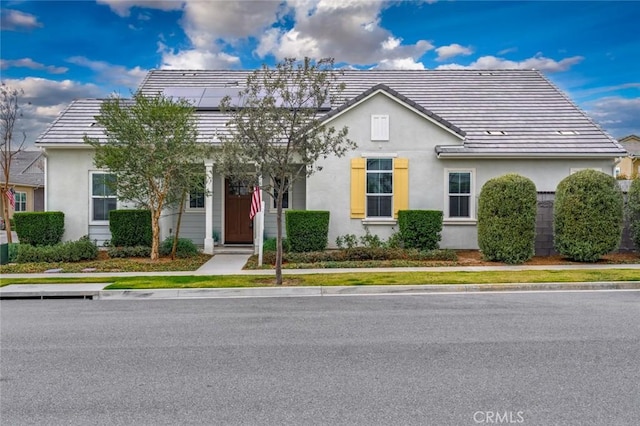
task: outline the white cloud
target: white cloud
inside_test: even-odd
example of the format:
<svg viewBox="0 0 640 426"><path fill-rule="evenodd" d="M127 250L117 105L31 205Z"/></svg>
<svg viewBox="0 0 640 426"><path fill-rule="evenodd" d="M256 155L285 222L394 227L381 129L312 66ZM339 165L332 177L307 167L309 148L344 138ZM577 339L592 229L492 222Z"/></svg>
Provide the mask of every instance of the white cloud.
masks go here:
<svg viewBox="0 0 640 426"><path fill-rule="evenodd" d="M30 58L21 58L23 59L9 60L0 59L0 69L6 69L14 67L19 67L28 68L36 70L44 70L52 74L62 74L67 72L69 68L63 67L58 67L51 65L48 66L34 61Z"/></svg>
<svg viewBox="0 0 640 426"><path fill-rule="evenodd" d="M445 46L442 46L435 49L438 55L436 59L437 61L441 61L446 60L453 57L462 55L463 56L467 56L473 53L473 51L470 47L466 47L456 43Z"/></svg>
<svg viewBox="0 0 640 426"><path fill-rule="evenodd" d="M286 30L270 29L264 33L254 53L261 58L272 54L279 60L288 57L302 57L306 56L314 58L333 57L337 63L343 62L358 65L365 65L381 63L390 64L396 62L406 62L407 57L415 63L425 52L433 48L432 44L424 39L414 44L402 44L402 40L381 26L380 15L385 3L376 1L344 0L308 0L289 3L295 23L292 29Z"/></svg>
<svg viewBox="0 0 640 426"><path fill-rule="evenodd" d="M194 49L175 52L174 50L169 49L161 43L158 43L159 49L162 53L162 64L161 68L166 69L225 69L234 67L240 65L240 58L227 54L223 52L213 52L205 50L198 50Z"/></svg>
<svg viewBox="0 0 640 426"><path fill-rule="evenodd" d="M384 59L380 61L378 65L374 67L375 69L392 70L421 70L425 69L424 65L420 62L416 62L413 58L400 58L398 59Z"/></svg>
<svg viewBox="0 0 640 426"><path fill-rule="evenodd" d="M538 54L533 57L520 61L513 61L493 56L484 56L479 58L469 65L462 65L453 63L438 66L437 69L535 69L547 72L556 72L565 71L573 66L583 61L584 57L580 56L574 56L557 61Z"/></svg>
<svg viewBox="0 0 640 426"><path fill-rule="evenodd" d="M620 138L630 134L635 134L640 135L640 122L637 117L640 117L640 97L632 98L625 98L617 96L610 96L586 103L585 108L591 117L605 130L615 138Z"/></svg>
<svg viewBox="0 0 640 426"><path fill-rule="evenodd" d="M98 79L113 84L131 89L135 89L146 75L148 71L137 66L135 68L129 69L123 66L111 64L104 61L94 61L82 56L75 56L67 59L67 62L90 69L98 74Z"/></svg>
<svg viewBox="0 0 640 426"><path fill-rule="evenodd" d="M31 30L43 26L34 15L16 10L10 9L2 9L1 12L0 23L0 27L4 30L16 31L23 30Z"/></svg>
<svg viewBox="0 0 640 426"><path fill-rule="evenodd" d="M17 121L15 130L17 134L26 133L26 145L31 146L36 139L72 100L82 98L93 98L105 96L101 89L93 84L83 84L69 80L57 81L41 78L28 77L23 79L8 79L3 82L9 87L24 91L20 98L23 116Z"/></svg>
<svg viewBox="0 0 640 426"><path fill-rule="evenodd" d="M130 16L132 7L155 9L166 11L179 10L183 8L184 1L174 0L97 0L98 4L108 5L113 12L122 17L126 17Z"/></svg>

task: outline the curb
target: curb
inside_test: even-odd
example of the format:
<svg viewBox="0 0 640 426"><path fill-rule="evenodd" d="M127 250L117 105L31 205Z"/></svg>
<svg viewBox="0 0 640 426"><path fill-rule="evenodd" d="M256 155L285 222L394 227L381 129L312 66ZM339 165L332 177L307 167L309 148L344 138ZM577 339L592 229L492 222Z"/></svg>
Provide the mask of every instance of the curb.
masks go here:
<svg viewBox="0 0 640 426"><path fill-rule="evenodd" d="M565 291L601 291L624 290L640 290L640 281L623 281L621 282L591 282L480 284L404 285L338 286L272 287L201 288L189 289L112 290L102 290L109 284L50 284L12 285L0 289L0 299L82 298L87 299L110 300L188 299L201 298L242 298L342 296L445 294L468 293Z"/></svg>
<svg viewBox="0 0 640 426"><path fill-rule="evenodd" d="M99 292L98 299L103 300L128 300L208 298L245 298L282 297L349 296L386 295L408 295L454 293L513 292L560 291L600 291L623 290L640 290L640 281L629 282L595 282L585 283L581 282L563 283L518 283L496 284L450 285L398 285L376 286L325 286L303 287L283 287L279 288L269 287L190 289L127 290L104 290Z"/></svg>

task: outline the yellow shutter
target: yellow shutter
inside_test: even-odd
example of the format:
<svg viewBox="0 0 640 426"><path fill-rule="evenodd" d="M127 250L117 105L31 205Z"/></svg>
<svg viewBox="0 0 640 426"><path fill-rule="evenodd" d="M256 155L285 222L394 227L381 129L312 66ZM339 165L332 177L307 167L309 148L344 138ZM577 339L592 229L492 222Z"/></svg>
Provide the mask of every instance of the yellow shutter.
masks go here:
<svg viewBox="0 0 640 426"><path fill-rule="evenodd" d="M366 173L365 169L366 163L364 158L352 158L351 163L351 218L365 218L365 178Z"/></svg>
<svg viewBox="0 0 640 426"><path fill-rule="evenodd" d="M398 210L407 210L409 207L409 182L408 163L408 159L404 158L395 158L393 164L394 169L393 182L393 194L394 218L398 218Z"/></svg>

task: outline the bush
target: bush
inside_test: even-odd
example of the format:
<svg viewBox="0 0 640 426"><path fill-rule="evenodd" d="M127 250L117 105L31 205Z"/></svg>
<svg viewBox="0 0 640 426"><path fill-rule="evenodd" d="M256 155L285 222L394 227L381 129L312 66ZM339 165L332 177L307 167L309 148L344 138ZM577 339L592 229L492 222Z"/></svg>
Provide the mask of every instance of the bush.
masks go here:
<svg viewBox="0 0 640 426"><path fill-rule="evenodd" d="M18 250L19 250L19 243L9 243L8 246L8 263L12 263L16 262Z"/></svg>
<svg viewBox="0 0 640 426"><path fill-rule="evenodd" d="M499 261L512 264L522 263L532 258L535 252L535 239L537 204L537 193L535 185L530 179L516 174L510 174L487 181L483 186L479 197L478 220L478 244L484 258L493 261Z"/></svg>
<svg viewBox="0 0 640 426"><path fill-rule="evenodd" d="M438 248L438 244L441 239L440 233L442 229L443 215L442 211L430 210L400 210L398 213L398 222L401 240L406 248L413 248L421 250L433 250Z"/></svg>
<svg viewBox="0 0 640 426"><path fill-rule="evenodd" d="M632 182L628 192L627 209L627 214L630 225L631 234L631 238L637 251L640 252L640 178L635 178Z"/></svg>
<svg viewBox="0 0 640 426"><path fill-rule="evenodd" d="M283 254L283 262L303 264L314 263L341 262L351 262L375 260L398 260L421 261L453 261L457 260L457 256L454 250L442 250L422 251L415 249L410 250L378 247L354 247L350 249L298 253L292 252ZM275 264L275 252L265 252L263 261L267 264Z"/></svg>
<svg viewBox="0 0 640 426"><path fill-rule="evenodd" d="M176 253L176 257L181 258L186 258L194 256L199 254L199 250L197 246L189 239L183 238L179 238L178 241ZM173 247L174 237L167 237L161 244L159 250L160 254L164 256L170 255Z"/></svg>
<svg viewBox="0 0 640 426"><path fill-rule="evenodd" d="M328 241L329 219L330 215L328 211L309 211L289 210L285 212L286 218L286 232L289 245L290 251L295 252L323 251L327 246Z"/></svg>
<svg viewBox="0 0 640 426"><path fill-rule="evenodd" d="M275 253L277 249L277 238L273 237L274 238L266 238L263 243L263 253L268 252L273 252ZM289 247L288 240L284 237L282 241L283 247L283 252L287 252L289 251Z"/></svg>
<svg viewBox="0 0 640 426"><path fill-rule="evenodd" d="M125 209L123 210L113 210L109 212L109 226L111 234L111 245L124 247L145 246L151 246L152 240L151 214L149 210L135 210Z"/></svg>
<svg viewBox="0 0 640 426"><path fill-rule="evenodd" d="M64 232L64 213L60 212L19 212L14 214L15 228L18 238L21 243L34 246L46 246L60 243Z"/></svg>
<svg viewBox="0 0 640 426"><path fill-rule="evenodd" d="M595 262L603 255L617 249L620 242L623 223L623 195L614 177L592 170L583 170L567 177L557 187L554 205L554 244L556 251L573 260L587 262Z"/></svg>
<svg viewBox="0 0 640 426"><path fill-rule="evenodd" d="M27 244L19 244L16 259L16 263L44 262L48 263L59 262L76 262L86 260L95 260L98 255L98 247L86 236L77 241L73 241L46 246L34 246Z"/></svg>
<svg viewBox="0 0 640 426"><path fill-rule="evenodd" d="M134 246L132 247L109 247L107 251L109 257L114 258L120 258L143 257L150 257L151 252L151 248L148 246Z"/></svg>

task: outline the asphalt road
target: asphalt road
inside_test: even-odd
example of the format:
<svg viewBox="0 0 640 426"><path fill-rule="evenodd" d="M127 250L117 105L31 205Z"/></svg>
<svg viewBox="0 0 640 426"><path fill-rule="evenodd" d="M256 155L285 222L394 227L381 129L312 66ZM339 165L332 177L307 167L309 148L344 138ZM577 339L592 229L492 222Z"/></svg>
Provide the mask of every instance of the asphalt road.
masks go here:
<svg viewBox="0 0 640 426"><path fill-rule="evenodd" d="M530 425L640 425L640 292L427 295L423 296L114 301L48 300L41 301L13 300L1 301L0 423L4 425L150 425L218 424L305 425L309 424L432 425L519 424Z"/></svg>

